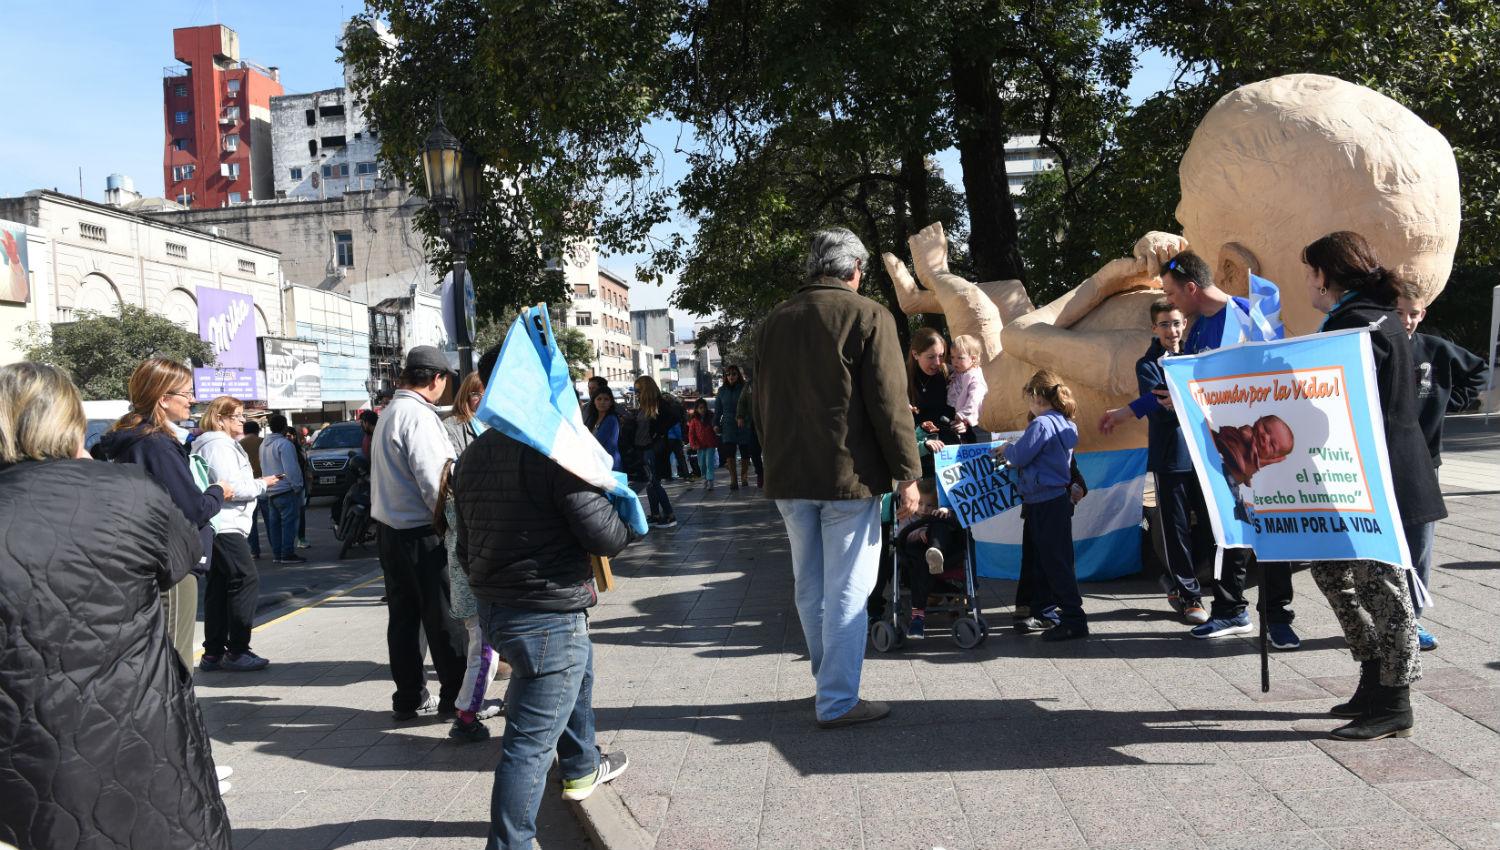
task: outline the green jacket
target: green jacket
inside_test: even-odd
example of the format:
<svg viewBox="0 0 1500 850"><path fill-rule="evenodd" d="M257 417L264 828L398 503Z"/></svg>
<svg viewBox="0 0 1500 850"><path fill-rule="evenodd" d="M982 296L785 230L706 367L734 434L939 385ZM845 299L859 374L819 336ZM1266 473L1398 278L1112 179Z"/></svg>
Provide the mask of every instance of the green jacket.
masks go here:
<svg viewBox="0 0 1500 850"><path fill-rule="evenodd" d="M892 483L922 477L907 396L903 356L892 316L886 309L835 281L821 280L803 287L773 310L763 322L756 339L754 423L761 440L765 469L765 495L774 499L847 500L866 499L892 491Z"/></svg>

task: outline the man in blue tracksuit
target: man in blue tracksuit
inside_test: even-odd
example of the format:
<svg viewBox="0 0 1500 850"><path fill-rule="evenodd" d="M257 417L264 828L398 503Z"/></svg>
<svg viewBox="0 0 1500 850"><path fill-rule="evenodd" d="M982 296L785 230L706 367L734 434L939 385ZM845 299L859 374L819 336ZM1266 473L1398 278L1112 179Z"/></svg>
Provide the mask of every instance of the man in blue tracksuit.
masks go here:
<svg viewBox="0 0 1500 850"><path fill-rule="evenodd" d="M1192 323L1183 345L1183 354L1197 354L1221 347L1228 309L1237 309L1248 315L1251 306L1246 299L1231 296L1213 284L1212 271L1202 258L1190 251L1185 251L1163 264L1161 277L1163 293ZM1208 621L1192 628L1191 633L1196 638L1210 638L1253 633L1256 629L1250 618L1244 590L1249 568L1255 557L1252 549L1228 548L1222 552L1222 574L1215 586L1214 598ZM1293 595L1290 562L1266 562L1262 565L1262 580L1268 636L1271 646L1280 650L1294 650L1300 646L1300 640L1291 626L1294 615L1290 607ZM1165 388L1155 392L1155 405L1148 401L1142 406L1172 408Z"/></svg>

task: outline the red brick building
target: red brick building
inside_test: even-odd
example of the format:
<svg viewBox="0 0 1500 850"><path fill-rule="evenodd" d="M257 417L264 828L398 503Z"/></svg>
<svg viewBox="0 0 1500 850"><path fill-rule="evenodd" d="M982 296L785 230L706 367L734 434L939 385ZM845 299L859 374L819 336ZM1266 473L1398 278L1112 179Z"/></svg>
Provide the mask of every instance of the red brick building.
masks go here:
<svg viewBox="0 0 1500 850"><path fill-rule="evenodd" d="M274 196L269 98L283 94L278 70L239 60L238 36L231 28L217 25L173 29L174 56L183 66L166 67L164 74L164 196L194 208L213 208Z"/></svg>

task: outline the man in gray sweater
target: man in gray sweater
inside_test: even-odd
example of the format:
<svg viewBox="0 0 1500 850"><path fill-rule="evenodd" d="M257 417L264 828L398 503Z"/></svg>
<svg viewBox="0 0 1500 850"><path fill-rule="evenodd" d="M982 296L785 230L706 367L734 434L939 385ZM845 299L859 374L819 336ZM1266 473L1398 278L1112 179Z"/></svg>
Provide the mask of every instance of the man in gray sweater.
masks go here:
<svg viewBox="0 0 1500 850"><path fill-rule="evenodd" d="M448 718L456 714L455 703L466 665L464 626L451 615L444 542L432 527L443 465L455 455L434 404L444 395L453 376L445 356L433 346L418 346L409 351L393 398L380 417L371 442L371 513L377 524L378 548L386 589L389 622L387 634L390 669L396 688L393 698L393 717L400 722L433 712ZM441 687L436 699L426 691L421 637L424 632Z"/></svg>

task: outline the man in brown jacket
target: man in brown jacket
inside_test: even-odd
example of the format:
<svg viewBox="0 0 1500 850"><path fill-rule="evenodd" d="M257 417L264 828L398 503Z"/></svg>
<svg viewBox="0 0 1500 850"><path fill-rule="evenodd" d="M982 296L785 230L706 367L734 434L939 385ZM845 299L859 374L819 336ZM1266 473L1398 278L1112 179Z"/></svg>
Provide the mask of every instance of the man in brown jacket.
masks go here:
<svg viewBox="0 0 1500 850"><path fill-rule="evenodd" d="M865 603L876 581L881 540L880 497L895 485L897 514L903 518L917 510L916 480L921 475L897 330L889 312L857 292L869 254L858 238L845 228L833 228L813 234L807 264L807 284L770 313L758 333L754 414L763 449L766 496L777 501L791 544L797 605L817 686L816 714L819 725L828 728L876 720L888 715L890 706L858 697L866 634Z"/></svg>

